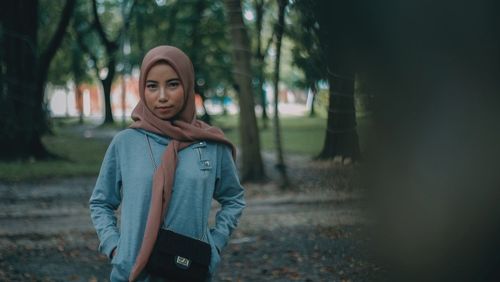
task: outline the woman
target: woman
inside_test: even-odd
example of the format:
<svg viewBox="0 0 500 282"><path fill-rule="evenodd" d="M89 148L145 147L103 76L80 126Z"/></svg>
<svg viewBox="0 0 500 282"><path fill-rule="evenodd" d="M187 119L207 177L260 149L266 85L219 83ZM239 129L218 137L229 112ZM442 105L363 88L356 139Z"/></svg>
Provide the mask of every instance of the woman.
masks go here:
<svg viewBox="0 0 500 282"><path fill-rule="evenodd" d="M140 101L132 113L133 124L113 138L104 158L97 182L89 202L92 220L100 240L99 251L111 259L112 267L110 281L150 281L156 279L149 274L146 266L160 229L165 229L209 243L211 252L208 281L213 274L220 260L220 253L227 243L245 206L243 189L239 182L234 161L235 148L224 136L221 130L197 120L195 116L194 71L191 61L181 50L171 46L159 46L149 51L143 59L139 81ZM213 227L207 228L212 198L222 204ZM118 227L115 212L121 205L120 227Z"/></svg>

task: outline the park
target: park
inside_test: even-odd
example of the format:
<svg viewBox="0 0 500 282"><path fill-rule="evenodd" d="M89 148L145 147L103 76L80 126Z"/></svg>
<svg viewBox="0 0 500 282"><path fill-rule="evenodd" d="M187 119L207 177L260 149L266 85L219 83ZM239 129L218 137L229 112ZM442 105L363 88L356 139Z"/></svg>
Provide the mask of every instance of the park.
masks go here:
<svg viewBox="0 0 500 282"><path fill-rule="evenodd" d="M160 139L161 155L149 148L154 168L134 167L133 173L148 186L146 210L141 233L152 216L180 196L176 183L193 183L215 189L206 205L207 229L223 229L225 241L205 239L221 258L212 274L211 281L336 281L340 282L401 281L499 281L500 245L500 178L496 170L500 151L500 82L500 26L487 0L467 3L412 1L401 3L369 1L257 0L119 0L22 0L0 2L0 281L128 281L112 275L119 267L128 277L141 241L130 257L118 256L125 243L107 238L109 232L126 239L120 228L127 225L129 183L118 181L107 188L119 197L103 204L112 213L103 230L95 208L109 161L119 157L117 145L126 131ZM202 157L202 152L225 144L232 149L234 168L222 157ZM180 65L177 57L150 55L157 48L180 50L193 68ZM165 89L151 75L161 65L173 73ZM178 105L153 105L178 90L179 107L170 116L169 112ZM208 184L200 180L181 181L214 173L217 181ZM200 163L185 169L186 154L199 157ZM149 162L149 152L126 151L128 158L138 155ZM233 171L238 175L230 184L222 184ZM238 199L228 191L242 187ZM118 265L116 256L132 265ZM152 98L158 86L160 98Z"/></svg>

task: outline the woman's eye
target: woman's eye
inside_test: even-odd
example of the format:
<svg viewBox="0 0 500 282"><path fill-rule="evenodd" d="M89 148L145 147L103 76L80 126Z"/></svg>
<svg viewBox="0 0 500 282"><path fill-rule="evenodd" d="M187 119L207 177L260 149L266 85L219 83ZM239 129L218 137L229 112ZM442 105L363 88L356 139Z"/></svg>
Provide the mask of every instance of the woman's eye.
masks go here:
<svg viewBox="0 0 500 282"><path fill-rule="evenodd" d="M172 81L174 82L169 82L168 85L169 88L174 88L178 87L180 83L177 81Z"/></svg>
<svg viewBox="0 0 500 282"><path fill-rule="evenodd" d="M153 90L157 88L157 85L153 84L149 84L145 86L150 90Z"/></svg>

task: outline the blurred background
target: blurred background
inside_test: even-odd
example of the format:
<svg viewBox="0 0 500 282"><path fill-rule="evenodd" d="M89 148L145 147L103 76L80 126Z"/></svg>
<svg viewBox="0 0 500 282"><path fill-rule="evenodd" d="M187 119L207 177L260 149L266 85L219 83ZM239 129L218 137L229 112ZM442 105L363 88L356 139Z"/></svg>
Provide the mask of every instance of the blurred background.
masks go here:
<svg viewBox="0 0 500 282"><path fill-rule="evenodd" d="M493 1L184 0L21 0L0 2L0 281L108 281L110 268L107 258L97 253L98 240L89 218L88 203L105 151L113 136L131 123L130 114L139 99L138 80L142 58L149 49L159 45L174 45L185 51L194 63L196 78L196 105L198 118L221 128L238 147L238 167L249 204L225 253L215 281L495 281L500 279L496 266L500 264L500 183L496 167L500 150L499 100L500 22L496 14L500 7Z"/></svg>

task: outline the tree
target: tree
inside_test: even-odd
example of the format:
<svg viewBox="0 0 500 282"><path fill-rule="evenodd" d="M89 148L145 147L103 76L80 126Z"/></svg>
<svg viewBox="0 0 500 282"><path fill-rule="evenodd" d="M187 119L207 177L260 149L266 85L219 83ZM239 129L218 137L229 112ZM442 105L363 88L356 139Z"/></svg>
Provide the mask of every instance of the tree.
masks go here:
<svg viewBox="0 0 500 282"><path fill-rule="evenodd" d="M119 45L126 41L130 54L122 56L121 48L117 49L115 59L116 71L125 70L129 71L135 67L139 67L145 52L151 48L160 45L173 45L185 51L193 61L196 74L196 90L208 98L216 93L221 93L220 89L224 89L233 84L230 73L231 64L224 12L224 8L220 1L212 0L196 1L186 3L179 1L162 2L158 1L136 1L131 10L131 1L121 1L121 7L126 6L125 16L116 16L118 10L115 4L110 1L96 2L98 17L107 36ZM92 61L96 74L110 72L109 58L95 25L95 12L88 13L96 9L85 2L81 2L77 15L80 19L75 26L79 44ZM120 68L123 64L126 68ZM122 36L118 36L120 32Z"/></svg>
<svg viewBox="0 0 500 282"><path fill-rule="evenodd" d="M354 90L355 78L353 73L341 72L340 70L328 75L329 89L329 103L328 110L327 131L324 143L323 149L318 157L321 158L332 158L338 156L355 160L359 159L360 155L358 137L356 129L356 122L354 102Z"/></svg>
<svg viewBox="0 0 500 282"><path fill-rule="evenodd" d="M107 59L107 73L104 78L100 78L103 88L105 104L105 116L104 123L114 123L111 106L111 87L116 71L117 54L121 45L121 40L127 28L126 28L135 3L133 0L129 11L126 15L121 26L119 27L119 31L114 39L110 39L106 33L99 17L96 0L92 0L93 25L104 47Z"/></svg>
<svg viewBox="0 0 500 282"><path fill-rule="evenodd" d="M192 60L196 75L196 86L195 90L203 99L218 98L223 94L225 89L233 85L233 81L231 77L231 57L228 34L224 7L219 0L197 0L188 2L170 1L164 3L151 1L147 2L137 2L131 24L131 41L132 51L130 56L132 61L140 62L142 59L141 50L164 44L173 45L185 51ZM201 118L207 121L209 117L206 112Z"/></svg>
<svg viewBox="0 0 500 282"><path fill-rule="evenodd" d="M264 19L266 8L269 3L264 0L253 0L256 17L255 22L255 31L256 43L254 56L256 63L257 79L258 83L257 85L257 89L260 99L259 99L262 109L262 115L263 127L267 129L268 116L266 107L267 103L266 94L263 88L264 80L264 68L266 56L271 45L273 39L273 35L270 36L264 48L262 43L263 39L263 31Z"/></svg>
<svg viewBox="0 0 500 282"><path fill-rule="evenodd" d="M16 1L2 2L0 22L0 35L2 46L0 54L1 69L0 112L2 117L0 121L0 130L3 135L0 142L2 148L1 159L24 159L29 158L44 159L52 156L46 149L41 140L42 135L47 132L48 128L46 112L44 108L44 90L50 64L63 39L75 5L75 0L67 0L58 23L52 36L48 38L47 43L44 49L40 48L38 41L39 16L39 2L35 0L22 0Z"/></svg>
<svg viewBox="0 0 500 282"><path fill-rule="evenodd" d="M191 13L186 20L189 26L191 40L188 40L188 45L186 49L193 62L195 68L197 81L196 86L196 90L204 102L210 98L221 99L217 97L224 93L222 89L232 86L233 82L231 75L230 49L227 43L229 39L226 32L227 22L224 14L224 10L219 1L209 0L198 0L193 3L190 8ZM207 122L210 122L210 114L205 110L202 119ZM181 41L181 35L176 37L176 41Z"/></svg>
<svg viewBox="0 0 500 282"><path fill-rule="evenodd" d="M320 47L324 56L327 72L327 78L329 85L329 99L327 129L323 149L317 158L333 158L338 156L356 161L360 156L359 143L356 128L356 120L354 99L355 67L353 54L355 51L356 23L354 18L355 4L346 2L321 0L323 1L299 0L296 6L307 17L314 19L313 24L317 26L317 34Z"/></svg>
<svg viewBox="0 0 500 282"><path fill-rule="evenodd" d="M116 34L114 37L108 35L102 22L99 16L99 11L97 1L93 0L91 8L92 20L90 26L83 22L80 26L76 27L78 38L77 38L80 48L88 54L92 60L98 78L102 85L104 99L105 113L104 124L114 123L111 105L111 87L116 74L116 68L119 57L119 51L123 42L122 38L125 32L135 5L135 1L124 1L120 4L128 8L128 12L122 13L123 17L121 22L112 24L118 26ZM96 50L95 45L91 45L86 42L90 38L95 44L95 39L91 38L93 30L96 34L98 39L101 44L102 50ZM104 77L101 77L101 70L99 58L102 53L105 67ZM107 10L103 9L104 13Z"/></svg>
<svg viewBox="0 0 500 282"><path fill-rule="evenodd" d="M127 62L131 64L130 68L139 67L146 52L153 47L160 45L174 45L184 50L185 37L186 33L183 34L183 40L174 40L179 27L185 25L184 21L181 21L178 16L180 9L190 5L183 5L178 1L168 1L162 3L158 1L135 1L134 9L130 11L129 22L129 29L126 35L129 41L130 47L130 53L127 57ZM112 21L105 26L116 26L117 24Z"/></svg>
<svg viewBox="0 0 500 282"><path fill-rule="evenodd" d="M286 171L286 166L284 161L282 144L281 139L281 131L279 119L279 112L278 108L279 96L280 65L281 53L281 49L282 37L284 32L285 18L285 9L287 5L287 0L278 0L278 22L276 26L276 56L275 60L274 83L274 118L275 142L277 154L277 162L276 166L279 171L281 175L282 181L282 187L285 187L289 185L289 183Z"/></svg>
<svg viewBox="0 0 500 282"><path fill-rule="evenodd" d="M235 84L235 88L239 95L240 116L239 121L239 125L242 155L242 168L241 173L242 177L242 181L253 180L263 180L264 174L262 159L260 151L260 144L259 135L254 107L255 109L254 99L251 82L252 77L250 61L251 59L251 52L249 49L249 42L245 26L243 22L241 4L240 0L225 0L225 4L229 20L229 25L230 33L233 39L232 51L233 57L233 73Z"/></svg>
<svg viewBox="0 0 500 282"><path fill-rule="evenodd" d="M92 79L89 72L90 68L87 63L88 59L85 53L79 46L76 39L75 28L75 22L79 21L78 13L74 12L72 24L70 24L67 35L63 41L60 48L54 58L48 73L48 83L62 87L67 87L69 82L73 82L74 93L69 92L68 95L74 94L75 96L76 108L79 115L79 123L82 124L84 116L83 109L83 94L81 84L84 83L92 83ZM47 13L53 13L53 9L47 9Z"/></svg>
<svg viewBox="0 0 500 282"><path fill-rule="evenodd" d="M293 40L294 44L292 51L293 63L304 72L304 79L300 84L301 87L310 89L312 96L311 107L309 116L311 117L315 116L315 101L318 90L318 83L322 80L327 80L327 67L325 63L325 56L323 53L318 39L319 25L316 24L316 20L311 13L298 9L292 9L290 17L298 25L303 28L286 29L287 36Z"/></svg>

